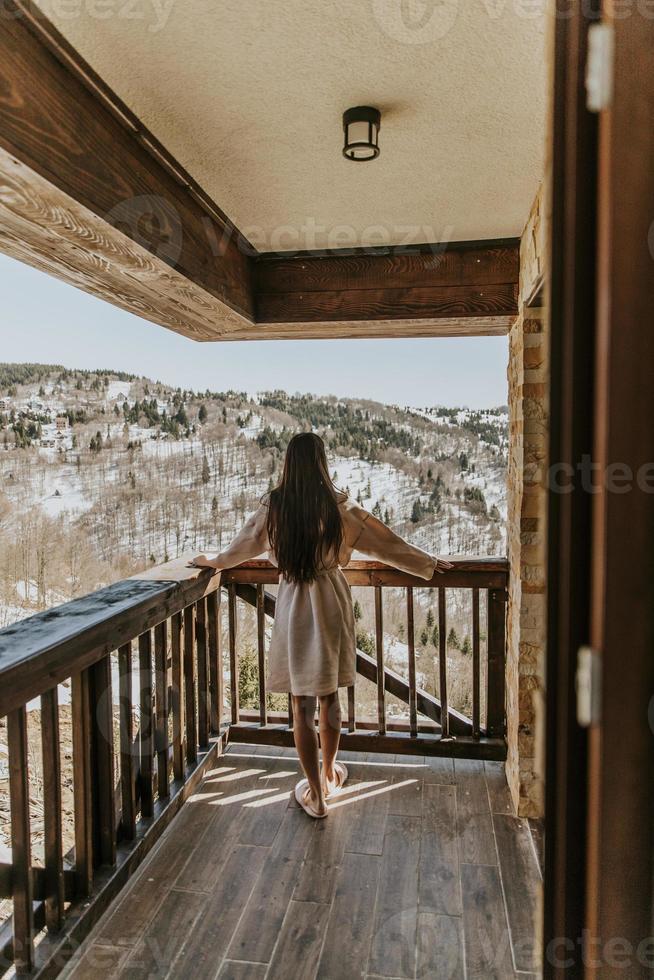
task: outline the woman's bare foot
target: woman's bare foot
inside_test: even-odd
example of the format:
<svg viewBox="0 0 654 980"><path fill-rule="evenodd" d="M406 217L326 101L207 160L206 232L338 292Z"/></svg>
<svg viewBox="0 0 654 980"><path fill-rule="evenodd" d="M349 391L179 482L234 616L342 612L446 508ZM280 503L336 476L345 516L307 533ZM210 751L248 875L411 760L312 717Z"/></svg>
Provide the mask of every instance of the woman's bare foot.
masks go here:
<svg viewBox="0 0 654 980"><path fill-rule="evenodd" d="M320 791L314 793L305 777L296 784L293 794L298 804L304 809L307 814L313 818L321 819L326 817L328 813L328 809Z"/></svg>
<svg viewBox="0 0 654 980"><path fill-rule="evenodd" d="M303 795L303 800L306 806L307 805L318 814L323 816L327 811L327 807L324 801L324 798L321 800L314 795L310 787L307 788Z"/></svg>
<svg viewBox="0 0 654 980"><path fill-rule="evenodd" d="M321 780L324 798L327 799L341 788L345 782L348 775L347 768L341 763L334 763L331 771L323 767L321 774Z"/></svg>

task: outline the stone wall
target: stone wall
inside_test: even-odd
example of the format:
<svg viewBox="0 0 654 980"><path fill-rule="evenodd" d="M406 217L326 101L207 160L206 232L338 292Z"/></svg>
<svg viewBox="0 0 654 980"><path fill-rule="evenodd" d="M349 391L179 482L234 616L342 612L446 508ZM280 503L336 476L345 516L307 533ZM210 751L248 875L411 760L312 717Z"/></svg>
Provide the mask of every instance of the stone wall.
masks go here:
<svg viewBox="0 0 654 980"><path fill-rule="evenodd" d="M521 260L519 314L509 335L509 409L510 445L508 469L508 554L511 566L507 626L507 717L508 735L507 779L517 811L522 816L537 817L543 814L543 784L537 735L543 702L546 614L546 536L548 413L548 351L547 318L541 297L546 276L544 261L546 253L546 204L542 190L537 196L521 241Z"/></svg>

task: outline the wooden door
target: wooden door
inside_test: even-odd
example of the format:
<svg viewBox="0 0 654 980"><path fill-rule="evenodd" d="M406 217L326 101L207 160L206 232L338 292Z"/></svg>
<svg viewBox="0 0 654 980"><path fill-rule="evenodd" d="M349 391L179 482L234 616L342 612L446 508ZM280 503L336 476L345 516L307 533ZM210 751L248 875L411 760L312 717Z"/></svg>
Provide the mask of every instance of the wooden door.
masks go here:
<svg viewBox="0 0 654 980"><path fill-rule="evenodd" d="M599 716L589 733L589 776L587 902L586 929L595 942L586 959L586 975L600 978L651 976L653 971L652 888L654 865L654 455L654 8L635 3L629 17L605 0L602 21L612 28L614 42L613 95L599 117L599 142L595 456L602 478L593 511L590 643L599 655L601 686Z"/></svg>
<svg viewBox="0 0 654 980"><path fill-rule="evenodd" d="M544 924L545 976L650 977L654 961L652 898L654 833L654 311L654 11L645 4L619 4L604 0L602 11L578 9L557 21L555 84L552 266L552 423L551 460L569 464L575 474L570 494L550 493L550 527L545 920ZM589 26L598 16L613 29L613 92L597 115L587 111L584 78ZM601 690L595 719L586 729L576 719L575 677L579 647L588 644L596 651Z"/></svg>
<svg viewBox="0 0 654 980"><path fill-rule="evenodd" d="M550 396L550 464L574 475L578 461L592 453L594 425L594 383L597 168L597 116L587 111L584 78L588 29L594 17L584 16L580 3L570 4L559 0L556 20L552 136L552 198L550 286L551 383ZM578 648L589 642L591 541L591 499L576 480L568 479L563 492L551 485L548 500L548 606L546 688L546 790L545 811L544 976L555 978L581 975L581 955L575 940L582 932L586 900L585 875L587 732L576 723L575 680Z"/></svg>

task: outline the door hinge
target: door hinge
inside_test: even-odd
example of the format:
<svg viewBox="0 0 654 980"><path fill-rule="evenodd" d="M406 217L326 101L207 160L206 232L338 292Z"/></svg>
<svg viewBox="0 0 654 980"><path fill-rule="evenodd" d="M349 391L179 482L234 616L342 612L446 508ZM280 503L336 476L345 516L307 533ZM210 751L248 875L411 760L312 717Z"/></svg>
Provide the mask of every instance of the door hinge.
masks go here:
<svg viewBox="0 0 654 980"><path fill-rule="evenodd" d="M592 112L598 113L606 109L612 104L614 67L614 43L615 37L613 25L605 22L598 22L591 25L588 32L588 46L585 79L587 109Z"/></svg>
<svg viewBox="0 0 654 980"><path fill-rule="evenodd" d="M600 722L601 711L601 658L599 653L589 646L583 646L579 648L577 656L576 687L577 722L582 727L589 727Z"/></svg>

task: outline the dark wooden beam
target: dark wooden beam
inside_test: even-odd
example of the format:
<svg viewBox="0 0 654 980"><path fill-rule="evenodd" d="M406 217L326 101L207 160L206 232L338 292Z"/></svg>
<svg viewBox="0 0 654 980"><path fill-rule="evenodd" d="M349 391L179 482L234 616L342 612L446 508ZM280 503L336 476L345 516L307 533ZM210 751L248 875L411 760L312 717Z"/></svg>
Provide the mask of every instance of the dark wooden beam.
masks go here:
<svg viewBox="0 0 654 980"><path fill-rule="evenodd" d="M519 272L519 239L502 239L468 242L455 242L391 247L387 246L339 250L335 252L299 252L290 255L263 253L256 257L256 287L260 294L287 294L291 293L342 290L347 292L365 290L423 287L517 284Z"/></svg>
<svg viewBox="0 0 654 980"><path fill-rule="evenodd" d="M381 337L393 331L393 320L412 321L420 331L420 320L430 321L432 332L458 334L470 327L480 333L502 332L517 313L517 288L519 273L519 240L503 240L486 242L446 243L409 247L344 250L340 253L297 253L291 256L265 254L258 256L255 265L256 321L267 324L359 322L375 323ZM474 326L473 320L485 321Z"/></svg>
<svg viewBox="0 0 654 980"><path fill-rule="evenodd" d="M79 55L30 0L5 0L0 26L0 250L137 315L196 340L228 340L506 334L516 314L519 252L517 240L430 244L422 246L336 250L332 252L260 255L179 163Z"/></svg>

